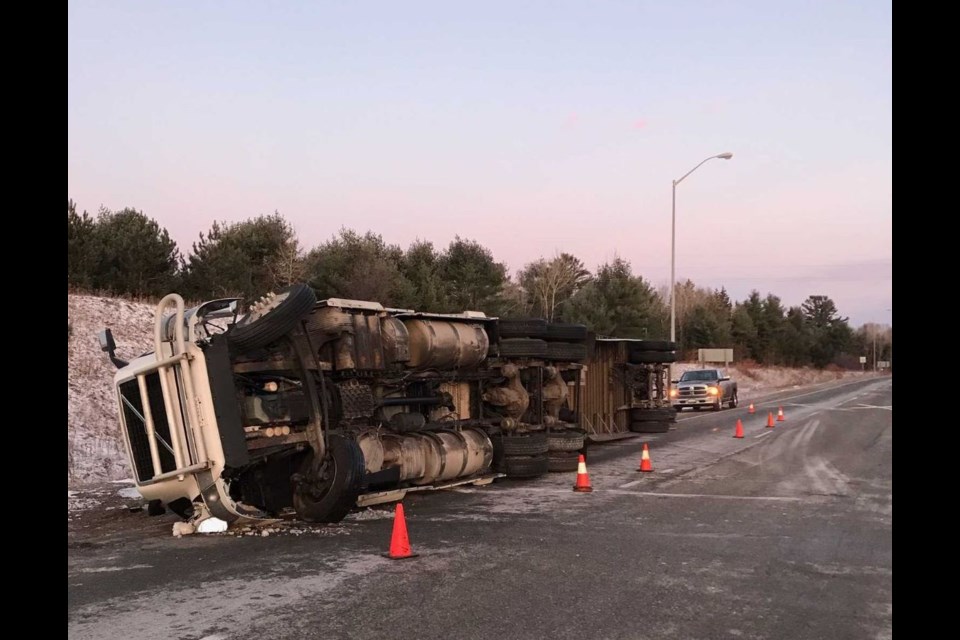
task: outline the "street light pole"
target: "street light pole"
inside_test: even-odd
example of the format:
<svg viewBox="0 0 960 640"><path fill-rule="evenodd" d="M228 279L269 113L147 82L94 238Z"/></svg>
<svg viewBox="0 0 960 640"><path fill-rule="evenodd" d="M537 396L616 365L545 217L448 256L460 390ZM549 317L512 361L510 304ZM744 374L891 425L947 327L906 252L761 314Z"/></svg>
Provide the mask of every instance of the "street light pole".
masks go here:
<svg viewBox="0 0 960 640"><path fill-rule="evenodd" d="M675 279L675 245L676 213L676 188L679 183L701 166L708 161L716 158L728 160L732 158L732 153L727 152L712 156L703 160L680 178L672 181L672 212L671 235L671 268L670 291L670 342L676 342L676 320ZM671 382L673 377L672 375L673 365L669 366L669 375Z"/></svg>
<svg viewBox="0 0 960 640"><path fill-rule="evenodd" d="M892 316L891 319L891 333L888 359L889 363L888 369L892 370ZM892 313L892 308L889 308L885 310Z"/></svg>

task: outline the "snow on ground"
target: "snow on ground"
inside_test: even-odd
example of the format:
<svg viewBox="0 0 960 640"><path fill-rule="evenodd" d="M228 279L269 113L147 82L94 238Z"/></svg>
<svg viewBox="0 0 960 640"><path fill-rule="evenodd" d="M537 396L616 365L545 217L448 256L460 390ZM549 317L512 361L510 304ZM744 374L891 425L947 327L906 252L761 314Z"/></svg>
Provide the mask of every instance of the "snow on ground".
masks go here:
<svg viewBox="0 0 960 640"><path fill-rule="evenodd" d="M120 433L112 381L116 369L99 347L97 333L105 327L111 327L118 347L117 357L130 359L152 349L153 305L149 304L89 295L68 294L68 479L71 485L107 480L118 480L131 477Z"/></svg>
<svg viewBox="0 0 960 640"><path fill-rule="evenodd" d="M135 499L140 499L141 496L138 490L134 487L127 487L117 491L117 495L124 498Z"/></svg>
<svg viewBox="0 0 960 640"><path fill-rule="evenodd" d="M91 295L68 294L68 482L72 486L108 481L124 484L133 483L118 425L117 409L112 381L116 370L105 353L100 351L96 333L106 327L112 328L119 358L130 359L152 350L153 304ZM838 372L754 366L733 366L727 369L728 375L737 381L740 399L747 400L767 391L864 375L860 372ZM699 367L694 363L676 363L673 374L678 377L683 371Z"/></svg>

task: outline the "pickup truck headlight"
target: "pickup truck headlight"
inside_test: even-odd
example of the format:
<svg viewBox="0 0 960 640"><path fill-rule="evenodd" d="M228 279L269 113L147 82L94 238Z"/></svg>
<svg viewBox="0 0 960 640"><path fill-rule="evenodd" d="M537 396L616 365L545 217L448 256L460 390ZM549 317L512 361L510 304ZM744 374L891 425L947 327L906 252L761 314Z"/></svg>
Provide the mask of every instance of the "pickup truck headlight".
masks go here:
<svg viewBox="0 0 960 640"><path fill-rule="evenodd" d="M670 397L675 397L678 395L678 391L675 389L671 389L669 392Z"/></svg>
<svg viewBox="0 0 960 640"><path fill-rule="evenodd" d="M711 395L718 395L719 393L719 387L708 387L708 394Z"/></svg>

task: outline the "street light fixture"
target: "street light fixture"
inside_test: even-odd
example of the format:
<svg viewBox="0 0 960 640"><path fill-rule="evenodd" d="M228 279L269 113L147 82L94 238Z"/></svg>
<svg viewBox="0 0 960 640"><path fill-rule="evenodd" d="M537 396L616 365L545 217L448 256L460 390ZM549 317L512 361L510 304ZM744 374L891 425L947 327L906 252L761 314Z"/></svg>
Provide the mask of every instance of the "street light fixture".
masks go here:
<svg viewBox="0 0 960 640"><path fill-rule="evenodd" d="M673 181L672 205L671 248L671 268L670 291L670 311L671 315L670 324L670 342L676 342L676 325L675 274L675 249L676 193L676 186L698 168L708 161L714 159L723 159L728 160L732 158L732 153L726 152L717 155L711 156L703 160L680 178ZM672 381L672 371L673 367L671 364L669 374Z"/></svg>

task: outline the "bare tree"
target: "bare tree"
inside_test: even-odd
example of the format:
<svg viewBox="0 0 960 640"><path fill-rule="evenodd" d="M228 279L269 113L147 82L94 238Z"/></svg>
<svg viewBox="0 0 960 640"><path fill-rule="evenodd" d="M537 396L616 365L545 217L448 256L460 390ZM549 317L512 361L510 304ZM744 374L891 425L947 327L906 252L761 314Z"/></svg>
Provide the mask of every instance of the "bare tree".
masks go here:
<svg viewBox="0 0 960 640"><path fill-rule="evenodd" d="M281 246L272 262L268 266L269 271L275 287L280 288L305 281L307 270L299 242L296 238L293 238Z"/></svg>
<svg viewBox="0 0 960 640"><path fill-rule="evenodd" d="M590 273L579 259L567 253L557 253L554 258L548 261L542 258L528 265L520 272L518 280L530 296L533 308L549 321L553 321L557 315L558 307L590 280Z"/></svg>

